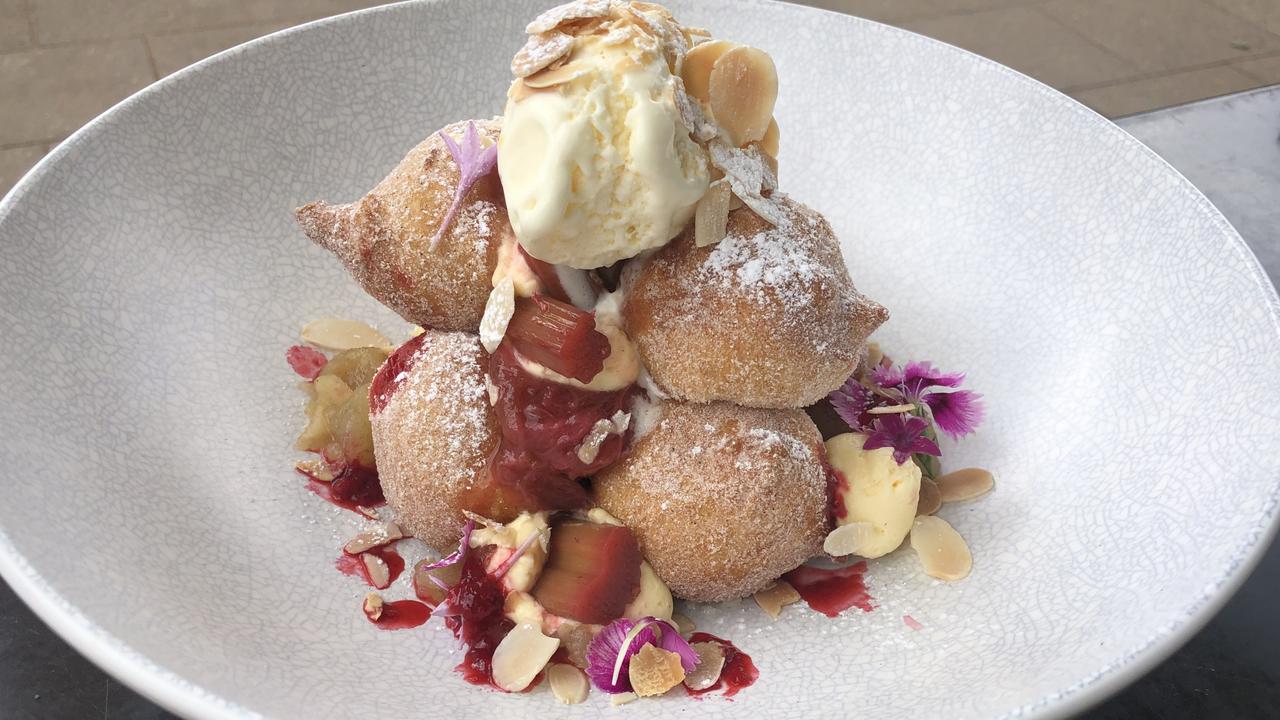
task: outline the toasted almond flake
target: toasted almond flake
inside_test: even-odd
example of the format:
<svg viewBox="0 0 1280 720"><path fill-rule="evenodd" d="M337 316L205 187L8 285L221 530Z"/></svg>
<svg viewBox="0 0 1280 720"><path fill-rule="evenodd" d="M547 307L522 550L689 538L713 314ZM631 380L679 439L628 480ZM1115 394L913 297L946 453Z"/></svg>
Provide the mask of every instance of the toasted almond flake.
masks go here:
<svg viewBox="0 0 1280 720"><path fill-rule="evenodd" d="M502 278L489 295L479 328L479 334L482 345L488 353L494 353L501 342L514 311L515 299L514 282L507 276Z"/></svg>
<svg viewBox="0 0 1280 720"><path fill-rule="evenodd" d="M771 585L755 594L754 599L757 605L772 618L778 618L783 607L799 601L801 597L794 587L784 580L779 579Z"/></svg>
<svg viewBox="0 0 1280 720"><path fill-rule="evenodd" d="M589 627L573 621L564 621L555 630L555 634L561 641L561 646L567 653L569 661L578 667L586 668L587 664L587 652L594 635Z"/></svg>
<svg viewBox="0 0 1280 720"><path fill-rule="evenodd" d="M696 629L696 625L692 619L681 613L674 613L672 617L672 622L674 622L682 635L687 636L693 633Z"/></svg>
<svg viewBox="0 0 1280 720"><path fill-rule="evenodd" d="M719 130L702 109L701 104L691 98L684 86L683 80L679 77L674 77L672 86L673 90L673 101L679 113L682 125L689 131L692 138L699 143L705 143L718 135Z"/></svg>
<svg viewBox="0 0 1280 720"><path fill-rule="evenodd" d="M629 703L637 699L638 695L633 692L625 692L611 695L610 701L612 706L617 706Z"/></svg>
<svg viewBox="0 0 1280 720"><path fill-rule="evenodd" d="M547 669L547 676L553 696L561 703L568 705L578 704L584 701L588 695L589 685L587 678L583 672L572 665L563 663L551 663Z"/></svg>
<svg viewBox="0 0 1280 720"><path fill-rule="evenodd" d="M768 155L775 159L779 157L780 130L775 118L772 118L760 143L761 149Z"/></svg>
<svg viewBox="0 0 1280 720"><path fill-rule="evenodd" d="M371 584L378 589L386 589L390 583L390 569L387 563L381 558L376 555L364 553L359 556L368 575Z"/></svg>
<svg viewBox="0 0 1280 720"><path fill-rule="evenodd" d="M680 74L689 95L705 103L710 100L710 76L717 60L729 51L737 47L737 44L726 40L716 40L698 44L690 49L684 59Z"/></svg>
<svg viewBox="0 0 1280 720"><path fill-rule="evenodd" d="M712 165L723 171L735 196L766 222L782 228L788 223L785 210L775 200L763 196L763 191L776 187L776 175L771 171L757 147L735 148L718 138L708 144Z"/></svg>
<svg viewBox="0 0 1280 720"><path fill-rule="evenodd" d="M595 423L580 445L577 450L577 456L582 463L588 465L595 461L601 446L610 435L622 435L630 425L631 417L630 413L617 410L611 418L602 418Z"/></svg>
<svg viewBox="0 0 1280 720"><path fill-rule="evenodd" d="M868 522L852 522L841 525L828 534L824 541L823 550L832 557L841 557L851 555L862 555L869 543L875 541L876 531L875 526Z"/></svg>
<svg viewBox="0 0 1280 720"><path fill-rule="evenodd" d="M942 502L955 502L967 500L977 497L989 491L993 488L994 481L992 473L984 469L978 468L965 468L944 474L937 478L937 483L940 493Z"/></svg>
<svg viewBox="0 0 1280 720"><path fill-rule="evenodd" d="M638 653L631 658L628 671L628 677L635 693L642 698L659 695L681 683L685 677L680 657L677 653L667 651L650 644L645 644Z"/></svg>
<svg viewBox="0 0 1280 720"><path fill-rule="evenodd" d="M317 459L308 459L299 461L295 465L296 469L319 481L329 483L334 479L334 474L327 464Z"/></svg>
<svg viewBox="0 0 1280 720"><path fill-rule="evenodd" d="M373 621L377 621L382 615L384 604L383 598L377 592L369 592L365 597L363 601L363 611L368 618Z"/></svg>
<svg viewBox="0 0 1280 720"><path fill-rule="evenodd" d="M684 683L690 690L704 690L711 687L719 680L725 661L723 649L720 644L712 642L700 642L690 645L699 657L699 662L696 668L686 676Z"/></svg>
<svg viewBox="0 0 1280 720"><path fill-rule="evenodd" d="M384 348L392 345L388 339L369 325L356 321L333 318L327 318L311 322L302 327L301 338L307 343L325 349L338 351L366 347Z"/></svg>
<svg viewBox="0 0 1280 720"><path fill-rule="evenodd" d="M344 546L344 551L353 555L365 552L371 549L389 544L405 537L400 527L394 523L381 523L360 533Z"/></svg>
<svg viewBox="0 0 1280 720"><path fill-rule="evenodd" d="M578 64L568 64L557 67L549 67L521 80L525 86L535 89L543 89L557 86L571 81L586 74L587 70Z"/></svg>
<svg viewBox="0 0 1280 720"><path fill-rule="evenodd" d="M729 49L717 58L708 77L708 103L717 125L728 134L732 144L742 146L762 139L772 119L778 91L778 79L775 65L769 55L761 50L746 45Z"/></svg>
<svg viewBox="0 0 1280 720"><path fill-rule="evenodd" d="M492 676L496 685L509 692L518 692L524 690L534 678L546 665L559 646L559 639L545 636L540 629L530 624L520 624L510 630L494 650L492 661Z"/></svg>
<svg viewBox="0 0 1280 720"><path fill-rule="evenodd" d="M942 504L942 498L941 493L936 482L928 478L921 478L920 496L917 507L917 516L932 515L940 509Z"/></svg>
<svg viewBox="0 0 1280 720"><path fill-rule="evenodd" d="M716 244L725 237L730 204L731 190L729 183L726 179L722 178L711 183L695 208L695 246L704 247Z"/></svg>
<svg viewBox="0 0 1280 720"><path fill-rule="evenodd" d="M926 574L932 577L947 581L954 581L962 579L968 575L972 566L972 557L969 549L963 538L951 525L941 518L934 516L922 516L915 519L910 535L910 543L920 559Z"/></svg>
<svg viewBox="0 0 1280 720"><path fill-rule="evenodd" d="M898 414L912 411L917 407L913 404L900 404L896 405L870 408L866 412L873 415L882 414Z"/></svg>
<svg viewBox="0 0 1280 720"><path fill-rule="evenodd" d="M409 332L408 339L412 339L424 334L426 330L422 326L414 325Z"/></svg>
<svg viewBox="0 0 1280 720"><path fill-rule="evenodd" d="M357 505L356 510L358 513L372 520L380 520L380 514L377 509L361 505Z"/></svg>
<svg viewBox="0 0 1280 720"><path fill-rule="evenodd" d="M525 45L516 53L511 62L511 69L514 75L519 78L527 77L545 68L566 55L572 50L574 40L572 36L556 31L553 31L530 36Z"/></svg>
<svg viewBox="0 0 1280 720"><path fill-rule="evenodd" d="M608 17L610 10L611 0L576 0L546 10L526 26L526 33L531 34L546 33L572 21Z"/></svg>
<svg viewBox="0 0 1280 720"><path fill-rule="evenodd" d="M882 350L877 342L869 342L866 344L867 356L867 366L870 368L878 367L884 357Z"/></svg>
<svg viewBox="0 0 1280 720"><path fill-rule="evenodd" d="M493 382L487 373L486 373L484 377L486 392L490 406L496 406L499 396L499 388Z"/></svg>

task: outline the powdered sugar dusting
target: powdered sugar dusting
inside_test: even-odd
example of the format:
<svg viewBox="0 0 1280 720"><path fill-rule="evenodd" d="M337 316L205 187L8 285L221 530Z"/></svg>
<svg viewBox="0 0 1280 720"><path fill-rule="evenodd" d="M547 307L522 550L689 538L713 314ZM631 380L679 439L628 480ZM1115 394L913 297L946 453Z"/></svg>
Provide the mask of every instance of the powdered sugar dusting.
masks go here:
<svg viewBox="0 0 1280 720"><path fill-rule="evenodd" d="M373 418L373 433L376 459L386 496L401 523L417 537L438 549L456 542L463 517L455 507L458 494L475 486L483 474L488 455L496 440L496 424L488 401L481 361L484 356L477 337L470 333L429 331L404 379L381 412Z"/></svg>
<svg viewBox="0 0 1280 720"><path fill-rule="evenodd" d="M826 483L818 449L822 438L803 411L750 409L727 404L664 403L662 419L632 450L627 459L596 477L597 502L637 532L649 561L677 594L691 599L718 600L750 594L820 550L826 531Z"/></svg>

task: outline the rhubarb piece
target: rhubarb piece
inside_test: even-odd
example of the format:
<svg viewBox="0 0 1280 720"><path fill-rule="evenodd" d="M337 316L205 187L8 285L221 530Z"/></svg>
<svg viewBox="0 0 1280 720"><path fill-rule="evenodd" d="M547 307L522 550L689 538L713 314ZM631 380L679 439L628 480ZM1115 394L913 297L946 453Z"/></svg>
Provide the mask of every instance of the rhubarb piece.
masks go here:
<svg viewBox="0 0 1280 720"><path fill-rule="evenodd" d="M515 311L508 325L504 342L509 342L523 357L562 375L587 383L603 369L605 358L610 354L609 338L596 330L594 315L544 295L536 295L530 299L517 299Z"/></svg>
<svg viewBox="0 0 1280 720"><path fill-rule="evenodd" d="M534 597L550 613L584 623L603 624L621 616L640 591L640 564L642 559L637 542L629 528L576 521L558 524L552 531L550 552L542 573L533 590Z"/></svg>
<svg viewBox="0 0 1280 720"><path fill-rule="evenodd" d="M332 375L340 378L349 388L358 388L371 382L372 378L388 356L388 350L378 347L361 347L338 352L317 375L326 376Z"/></svg>
<svg viewBox="0 0 1280 720"><path fill-rule="evenodd" d="M522 246L517 245L521 256L530 270L539 280L543 288L543 293L548 297L567 303L570 299L560 281L559 276L554 265L538 259L528 254Z"/></svg>

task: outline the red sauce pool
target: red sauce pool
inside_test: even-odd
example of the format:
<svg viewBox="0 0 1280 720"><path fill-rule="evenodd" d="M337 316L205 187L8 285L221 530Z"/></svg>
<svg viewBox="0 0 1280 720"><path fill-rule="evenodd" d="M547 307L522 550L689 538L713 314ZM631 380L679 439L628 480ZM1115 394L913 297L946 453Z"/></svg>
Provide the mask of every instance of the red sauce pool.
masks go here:
<svg viewBox="0 0 1280 720"><path fill-rule="evenodd" d="M582 463L577 454L577 449L596 422L628 409L633 387L611 392L597 392L534 377L524 370L513 347L504 342L490 358L490 375L498 389L498 401L494 409L502 437L489 462L494 487L486 489L493 498L477 504L532 510L572 509L586 506L589 502L588 494L578 478L587 477L614 463L622 453L630 433L609 436L601 445L592 463Z"/></svg>
<svg viewBox="0 0 1280 720"><path fill-rule="evenodd" d="M344 552L335 560L335 565L339 571L346 575L360 577L372 587L376 587L369 576L364 564L358 555L352 555ZM389 566L390 578L388 585L396 580L405 569L405 560L389 545L365 551L380 558Z"/></svg>
<svg viewBox="0 0 1280 720"><path fill-rule="evenodd" d="M749 655L743 652L732 643L704 632L695 632L690 638L690 643L705 642L713 642L720 645L725 657L725 663L718 682L702 690L692 690L686 687L686 692L692 696L699 696L723 689L724 697L731 697L752 684L759 678L759 672Z"/></svg>
<svg viewBox="0 0 1280 720"><path fill-rule="evenodd" d="M843 499L843 494L848 491L849 487L847 479L827 461L825 451L819 453L826 476L827 486L826 486L828 505L828 511L833 523L837 520L847 517L847 508Z"/></svg>
<svg viewBox="0 0 1280 720"><path fill-rule="evenodd" d="M835 617L848 608L855 607L865 612L871 612L874 608L871 597L866 588L864 580L867 565L864 560L852 565L836 568L823 568L802 566L784 575L783 579L792 585L810 607L830 617Z"/></svg>
<svg viewBox="0 0 1280 720"><path fill-rule="evenodd" d="M431 609L426 605L415 600L400 600L385 603L381 614L377 620L370 620L374 625L383 630L394 630L415 628L425 624L431 616Z"/></svg>
<svg viewBox="0 0 1280 720"><path fill-rule="evenodd" d="M470 551L464 559L460 579L447 596L447 601L456 614L445 618L446 625L465 646L464 660L455 669L471 684L498 687L492 679L492 655L498 644L514 624L503 615L504 598L499 582L485 572L483 553Z"/></svg>
<svg viewBox="0 0 1280 720"><path fill-rule="evenodd" d="M372 378L369 391L369 403L371 415L376 415L384 408L403 380L402 376L413 367L417 352L422 346L426 338L425 333L408 340L389 356Z"/></svg>
<svg viewBox="0 0 1280 720"><path fill-rule="evenodd" d="M331 483L322 481L301 469L297 471L308 478L307 490L332 504L368 517L360 508L365 507L371 508L385 505L385 500L376 469L346 465L340 466Z"/></svg>

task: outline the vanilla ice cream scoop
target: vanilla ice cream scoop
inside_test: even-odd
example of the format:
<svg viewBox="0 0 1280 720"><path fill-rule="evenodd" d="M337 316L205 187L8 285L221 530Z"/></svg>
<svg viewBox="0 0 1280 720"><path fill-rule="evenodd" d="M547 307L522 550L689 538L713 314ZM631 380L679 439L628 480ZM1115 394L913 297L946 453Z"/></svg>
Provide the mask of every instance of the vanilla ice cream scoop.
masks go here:
<svg viewBox="0 0 1280 720"><path fill-rule="evenodd" d="M509 93L497 159L512 226L524 250L542 261L584 269L605 266L666 243L683 229L709 184L706 152L690 137L675 101L677 79L671 71L673 37L652 30L670 20L646 11L652 23L645 23L634 9L615 9L615 17L602 19L592 32L578 34L561 62L516 81Z"/></svg>

